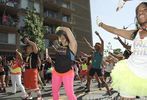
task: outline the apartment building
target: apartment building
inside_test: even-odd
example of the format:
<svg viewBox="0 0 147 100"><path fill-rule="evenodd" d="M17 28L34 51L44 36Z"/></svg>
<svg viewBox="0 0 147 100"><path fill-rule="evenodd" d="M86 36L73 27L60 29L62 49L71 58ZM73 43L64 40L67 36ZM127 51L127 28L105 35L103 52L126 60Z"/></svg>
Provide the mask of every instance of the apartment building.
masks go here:
<svg viewBox="0 0 147 100"><path fill-rule="evenodd" d="M20 47L21 43L20 42L20 36L18 32L19 28L24 25L24 24L23 20L25 15L26 9L27 8L31 9L34 6L38 14L40 14L44 19L44 27L46 28L46 32L44 33L45 37L44 36L45 42L45 47L48 48L50 54L52 55L53 50L51 47L55 38L53 34L55 34L54 32L57 26L66 26L72 29L78 43L78 52L83 51L89 53L90 51L88 47L84 41L83 42L83 37L86 37L91 44L92 42L92 33L91 24L90 5L90 0L0 0L0 55L3 55L10 56L15 54L15 49Z"/></svg>

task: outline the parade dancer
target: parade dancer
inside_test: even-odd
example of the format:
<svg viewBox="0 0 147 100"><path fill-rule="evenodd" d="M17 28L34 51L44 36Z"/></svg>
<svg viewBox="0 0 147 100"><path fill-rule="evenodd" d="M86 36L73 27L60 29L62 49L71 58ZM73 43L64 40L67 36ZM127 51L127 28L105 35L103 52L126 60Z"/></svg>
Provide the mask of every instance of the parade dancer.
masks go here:
<svg viewBox="0 0 147 100"><path fill-rule="evenodd" d="M38 81L38 66L41 65L37 63L41 61L40 60L38 53L38 49L36 43L32 42L34 41L29 40L29 38L28 37L24 37L24 39L23 39L25 44L26 44L25 48L26 56L27 54L25 61L24 59L25 63L25 70L23 74L24 76L23 78L25 89L27 89L27 92L29 96L28 99L29 99L33 98L31 96L31 92L36 92L37 94L37 100L43 100L42 95L41 97L41 92L39 88Z"/></svg>
<svg viewBox="0 0 147 100"><path fill-rule="evenodd" d="M115 37L114 39L118 40L125 49L124 54L123 52L124 59L128 59L132 52L131 51L131 46L124 42L123 42L119 36Z"/></svg>
<svg viewBox="0 0 147 100"><path fill-rule="evenodd" d="M21 77L21 69L23 60L22 57L21 53L17 50L16 51L16 59L12 60L12 63L10 69L11 75L12 89L13 92L11 93L16 93L16 85L20 88L23 94L22 95L23 100L24 99L28 96L23 85L22 86Z"/></svg>
<svg viewBox="0 0 147 100"><path fill-rule="evenodd" d="M52 72L52 86L53 100L59 100L59 91L62 83L63 81L63 85L65 89L66 94L68 98L68 100L77 100L77 99L74 93L74 87L73 89L74 79L74 69L73 67L75 63L74 64L75 60L75 56L77 51L77 43L75 38L73 34L69 28L65 27L59 27L56 29L56 33L58 36L58 38L61 43L62 47L58 50L55 51L57 51L55 59L55 65Z"/></svg>
<svg viewBox="0 0 147 100"><path fill-rule="evenodd" d="M141 2L136 8L136 14L138 29L134 30L131 30L119 29L105 24L98 19L97 18L97 22L98 26L106 30L107 31L122 37L131 40L133 40L133 46L132 44L133 50L133 52L128 59L122 60L117 63L112 71L111 75L112 77L112 88L120 93L121 99L122 100L135 100L135 97L136 95L141 96L147 96L147 59L146 61L147 55L147 2Z"/></svg>
<svg viewBox="0 0 147 100"><path fill-rule="evenodd" d="M92 56L92 64L90 65L92 65L89 71L89 77L86 79L88 79L87 82L87 87L85 91L86 92L90 92L90 83L92 78L95 74L96 73L104 86L106 87L107 91L108 94L111 95L111 93L108 86L105 81L102 73L102 63L103 57L104 45L104 41L103 40L97 31L95 32L96 34L99 38L101 42L102 43L98 43L98 41L93 48L87 41L87 45L88 43L89 45L94 52Z"/></svg>

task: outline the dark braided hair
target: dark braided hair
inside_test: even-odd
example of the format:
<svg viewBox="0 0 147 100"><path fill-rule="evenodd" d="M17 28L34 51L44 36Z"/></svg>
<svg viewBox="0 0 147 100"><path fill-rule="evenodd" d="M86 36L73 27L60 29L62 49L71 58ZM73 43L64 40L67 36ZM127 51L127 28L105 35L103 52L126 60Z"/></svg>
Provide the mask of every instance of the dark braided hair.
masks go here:
<svg viewBox="0 0 147 100"><path fill-rule="evenodd" d="M132 35L132 39L134 39L136 36L139 29L140 23L138 23L138 17L137 19L138 10L140 6L141 5L145 5L147 8L147 2L143 2L139 4L136 8L136 20L137 18L136 26L137 30L134 31Z"/></svg>

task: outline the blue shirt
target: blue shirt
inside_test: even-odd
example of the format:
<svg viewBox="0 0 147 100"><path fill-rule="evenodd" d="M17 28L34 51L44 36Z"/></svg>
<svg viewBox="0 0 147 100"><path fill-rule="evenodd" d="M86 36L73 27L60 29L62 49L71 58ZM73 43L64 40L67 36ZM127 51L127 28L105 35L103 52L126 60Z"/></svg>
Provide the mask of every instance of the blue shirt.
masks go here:
<svg viewBox="0 0 147 100"><path fill-rule="evenodd" d="M92 67L97 69L101 69L102 62L103 56L102 54L98 52L94 52L92 59Z"/></svg>

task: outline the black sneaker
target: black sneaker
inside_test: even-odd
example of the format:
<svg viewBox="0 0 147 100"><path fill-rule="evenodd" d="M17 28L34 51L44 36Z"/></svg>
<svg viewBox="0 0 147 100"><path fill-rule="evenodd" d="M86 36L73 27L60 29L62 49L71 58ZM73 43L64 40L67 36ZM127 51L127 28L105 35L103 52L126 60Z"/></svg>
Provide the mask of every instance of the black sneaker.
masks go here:
<svg viewBox="0 0 147 100"><path fill-rule="evenodd" d="M136 99L140 99L140 97L138 96L136 96Z"/></svg>

